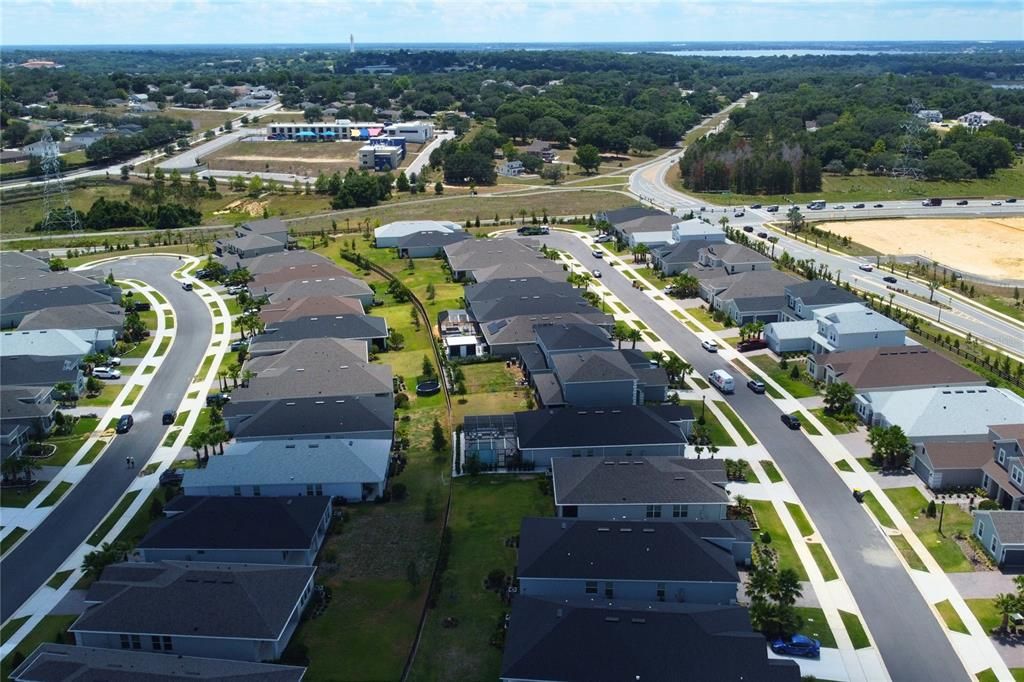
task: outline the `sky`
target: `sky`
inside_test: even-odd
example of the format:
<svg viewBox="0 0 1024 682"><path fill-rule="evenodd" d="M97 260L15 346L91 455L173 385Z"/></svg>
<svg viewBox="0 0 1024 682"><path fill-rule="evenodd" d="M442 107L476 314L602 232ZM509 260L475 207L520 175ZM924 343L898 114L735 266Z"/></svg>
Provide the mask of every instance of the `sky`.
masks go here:
<svg viewBox="0 0 1024 682"><path fill-rule="evenodd" d="M354 34L356 43L488 42L768 41L919 40L1024 40L1024 0L279 0L1 0L0 5L0 45L44 45L284 43L304 44L347 43L349 34Z"/></svg>

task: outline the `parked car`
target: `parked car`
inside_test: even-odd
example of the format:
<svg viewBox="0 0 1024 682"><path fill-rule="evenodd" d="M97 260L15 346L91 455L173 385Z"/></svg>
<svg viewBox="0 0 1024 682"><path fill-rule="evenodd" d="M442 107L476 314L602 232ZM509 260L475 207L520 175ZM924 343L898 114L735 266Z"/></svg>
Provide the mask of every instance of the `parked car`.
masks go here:
<svg viewBox="0 0 1024 682"><path fill-rule="evenodd" d="M193 284L190 282L185 282L183 283L182 284L182 289L186 291L193 291Z"/></svg>
<svg viewBox="0 0 1024 682"><path fill-rule="evenodd" d="M167 410L163 412L162 419L162 425L170 425L174 424L177 415L175 410Z"/></svg>
<svg viewBox="0 0 1024 682"><path fill-rule="evenodd" d="M151 310L151 304L147 302L134 302L132 305L131 310L138 312L148 311Z"/></svg>
<svg viewBox="0 0 1024 682"><path fill-rule="evenodd" d="M594 239L595 243L605 243L609 242L613 240L613 236L606 234L600 234Z"/></svg>
<svg viewBox="0 0 1024 682"><path fill-rule="evenodd" d="M768 237L768 233L765 231L761 231L757 233L757 237L764 239Z"/></svg>
<svg viewBox="0 0 1024 682"><path fill-rule="evenodd" d="M752 233L754 230L753 226L747 225L743 227L743 231L748 233Z"/></svg>
<svg viewBox="0 0 1024 682"><path fill-rule="evenodd" d="M958 206L965 206L969 204L970 203L966 200L961 200L956 202L957 207Z"/></svg>
<svg viewBox="0 0 1024 682"><path fill-rule="evenodd" d="M786 414L784 413L781 417L781 421L789 428L792 430L799 430L801 427L801 423L798 415L794 414Z"/></svg>
<svg viewBox="0 0 1024 682"><path fill-rule="evenodd" d="M195 278L204 279L210 275L210 271L206 269L198 269L194 274Z"/></svg>
<svg viewBox="0 0 1024 682"><path fill-rule="evenodd" d="M856 203L858 204L854 204L853 207L855 209L861 209L865 208L865 204L863 203Z"/></svg>
<svg viewBox="0 0 1024 682"><path fill-rule="evenodd" d="M93 369L92 375L99 379L109 380L122 378L120 371L110 367L104 366L100 366Z"/></svg>
<svg viewBox="0 0 1024 682"><path fill-rule="evenodd" d="M116 434L125 434L129 432L135 422L131 414L125 414L120 417L116 425L115 430Z"/></svg>
<svg viewBox="0 0 1024 682"><path fill-rule="evenodd" d="M701 346L707 351L713 353L718 353L718 346L716 342L711 340L706 340L701 342Z"/></svg>
<svg viewBox="0 0 1024 682"><path fill-rule="evenodd" d="M874 268L874 266L868 263L863 263L858 266L860 270L867 272L872 272Z"/></svg>
<svg viewBox="0 0 1024 682"><path fill-rule="evenodd" d="M772 651L777 654L788 655L812 658L816 658L820 656L820 641L799 634L795 634L788 638L775 638L771 643Z"/></svg>
<svg viewBox="0 0 1024 682"><path fill-rule="evenodd" d="M231 396L223 393L212 393L207 396L206 401L206 406L210 407L213 406L222 406L231 400Z"/></svg>
<svg viewBox="0 0 1024 682"><path fill-rule="evenodd" d="M737 344L737 349L741 352L745 352L767 348L768 345L766 340L759 338L757 339L748 339Z"/></svg>
<svg viewBox="0 0 1024 682"><path fill-rule="evenodd" d="M240 339L231 343L230 348L231 352L236 352L248 348L249 341Z"/></svg>
<svg viewBox="0 0 1024 682"><path fill-rule="evenodd" d="M603 251L597 249L593 249L595 250L592 250L592 256L595 258L603 258Z"/></svg>
<svg viewBox="0 0 1024 682"><path fill-rule="evenodd" d="M592 276L597 279L600 279L602 276L601 271L598 269L594 269L592 272Z"/></svg>
<svg viewBox="0 0 1024 682"><path fill-rule="evenodd" d="M734 217L741 217L745 216L745 211L741 209L734 211Z"/></svg>
<svg viewBox="0 0 1024 682"><path fill-rule="evenodd" d="M169 469L160 474L159 481L159 485L164 486L180 486L183 480L183 472L178 469Z"/></svg>
<svg viewBox="0 0 1024 682"><path fill-rule="evenodd" d="M747 382L747 387L753 392L757 394L764 394L766 391L766 387L764 383L758 380L751 380Z"/></svg>
<svg viewBox="0 0 1024 682"><path fill-rule="evenodd" d="M120 357L112 356L108 356L107 360L106 365L114 367L118 367L122 364L122 360Z"/></svg>
<svg viewBox="0 0 1024 682"><path fill-rule="evenodd" d="M898 279L893 276L889 275L891 276L887 276L883 277L883 281L888 283L893 284L897 283Z"/></svg>

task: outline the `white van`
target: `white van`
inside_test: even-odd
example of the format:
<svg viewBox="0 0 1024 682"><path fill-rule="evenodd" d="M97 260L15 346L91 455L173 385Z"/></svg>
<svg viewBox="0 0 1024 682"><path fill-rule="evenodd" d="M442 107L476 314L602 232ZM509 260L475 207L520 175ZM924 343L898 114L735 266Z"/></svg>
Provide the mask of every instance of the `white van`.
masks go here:
<svg viewBox="0 0 1024 682"><path fill-rule="evenodd" d="M733 377L723 370L714 370L709 374L708 378L711 383L723 393L730 394L734 392L735 384Z"/></svg>

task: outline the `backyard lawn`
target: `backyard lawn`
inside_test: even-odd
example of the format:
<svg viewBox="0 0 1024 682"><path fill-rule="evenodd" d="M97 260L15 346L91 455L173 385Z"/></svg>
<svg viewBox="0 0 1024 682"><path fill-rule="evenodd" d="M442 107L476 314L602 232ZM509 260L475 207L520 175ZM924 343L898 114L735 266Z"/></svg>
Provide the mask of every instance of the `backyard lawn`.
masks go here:
<svg viewBox="0 0 1024 682"><path fill-rule="evenodd" d="M922 493L915 487L887 489L886 493L925 546L942 568L948 572L968 572L972 570L972 565L967 559L954 539L956 533L970 534L972 525L972 516L953 504L945 505L942 534L938 530L938 515L934 518L930 518L923 512L928 503Z"/></svg>
<svg viewBox="0 0 1024 682"><path fill-rule="evenodd" d="M808 581L807 573L797 554L792 541L785 529L781 520L770 501L758 501L752 500L748 502L754 511L761 533L767 532L770 538L769 546L778 554L779 568L790 568L796 571L802 581ZM756 534L757 542L762 543L761 534Z"/></svg>
<svg viewBox="0 0 1024 682"><path fill-rule="evenodd" d="M788 368L783 369L773 357L766 355L754 355L748 359L796 399L817 395L817 391L803 367L800 367L800 378L792 378L791 373L793 365L796 361L789 361Z"/></svg>

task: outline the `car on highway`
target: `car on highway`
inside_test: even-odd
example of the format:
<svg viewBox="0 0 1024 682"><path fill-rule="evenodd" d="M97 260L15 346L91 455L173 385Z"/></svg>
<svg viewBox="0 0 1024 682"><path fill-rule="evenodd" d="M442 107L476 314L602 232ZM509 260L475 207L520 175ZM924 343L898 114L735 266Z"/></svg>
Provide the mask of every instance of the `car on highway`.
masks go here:
<svg viewBox="0 0 1024 682"><path fill-rule="evenodd" d="M1007 198L1005 201L1005 203L1012 204L1017 202L1017 199L1015 198Z"/></svg>
<svg viewBox="0 0 1024 682"><path fill-rule="evenodd" d="M753 204L749 207L752 209L760 209L762 208L762 204Z"/></svg>
<svg viewBox="0 0 1024 682"><path fill-rule="evenodd" d="M795 414L789 414L785 413L781 415L781 422L792 430L799 430L801 427L801 422L799 416Z"/></svg>
<svg viewBox="0 0 1024 682"><path fill-rule="evenodd" d="M758 380L752 380L747 381L747 387L753 392L757 394L764 394L766 391L766 387L764 383Z"/></svg>
<svg viewBox="0 0 1024 682"><path fill-rule="evenodd" d="M596 269L592 270L592 276L595 278L600 279L602 276L601 272L599 269Z"/></svg>
<svg viewBox="0 0 1024 682"><path fill-rule="evenodd" d="M860 270L867 272L872 272L874 268L874 266L868 263L865 263L858 266Z"/></svg>
<svg viewBox="0 0 1024 682"><path fill-rule="evenodd" d="M128 433L134 424L134 420L131 414L125 414L119 418L114 431L118 434L124 434Z"/></svg>
<svg viewBox="0 0 1024 682"><path fill-rule="evenodd" d="M711 340L705 340L701 342L702 348L709 352L714 353L718 353L718 346L716 342Z"/></svg>
<svg viewBox="0 0 1024 682"><path fill-rule="evenodd" d="M171 425L175 422L177 415L175 410L167 410L163 412L162 419L162 425Z"/></svg>
<svg viewBox="0 0 1024 682"><path fill-rule="evenodd" d="M836 210L845 210L845 205L839 204L841 205L837 205L833 208Z"/></svg>
<svg viewBox="0 0 1024 682"><path fill-rule="evenodd" d="M778 212L780 208L778 205L772 205L765 208L766 211L772 213Z"/></svg>
<svg viewBox="0 0 1024 682"><path fill-rule="evenodd" d="M859 204L854 204L853 207L855 209L861 209L865 208L865 204L863 203L857 203Z"/></svg>
<svg viewBox="0 0 1024 682"><path fill-rule="evenodd" d="M748 233L752 233L754 229L753 226L747 225L743 227L743 231Z"/></svg>
<svg viewBox="0 0 1024 682"><path fill-rule="evenodd" d="M190 282L185 282L181 284L184 291L193 291L193 284Z"/></svg>
<svg viewBox="0 0 1024 682"><path fill-rule="evenodd" d="M768 237L768 233L764 231L761 231L757 233L757 237L764 239Z"/></svg>
<svg viewBox="0 0 1024 682"><path fill-rule="evenodd" d="M600 250L595 249L591 251L594 258L603 258L603 252Z"/></svg>
<svg viewBox="0 0 1024 682"><path fill-rule="evenodd" d="M93 368L92 376L97 377L95 378L108 380L121 378L121 373L119 370L106 366L101 366Z"/></svg>
<svg viewBox="0 0 1024 682"><path fill-rule="evenodd" d="M1002 202L997 200L991 202L991 206L1001 206L1002 204Z"/></svg>
<svg viewBox="0 0 1024 682"><path fill-rule="evenodd" d="M969 202L966 200L961 200L956 202L957 207L958 206L964 206L968 205Z"/></svg>
<svg viewBox="0 0 1024 682"><path fill-rule="evenodd" d="M873 208L883 208L884 206L884 205L880 203L877 203L873 205Z"/></svg>
<svg viewBox="0 0 1024 682"><path fill-rule="evenodd" d="M883 281L888 283L893 284L897 283L898 279L893 276L889 275L891 276L887 276L883 277Z"/></svg>
<svg viewBox="0 0 1024 682"><path fill-rule="evenodd" d="M820 655L820 641L800 634L795 634L787 638L777 637L771 641L771 648L775 654L797 656L811 658L818 658Z"/></svg>

